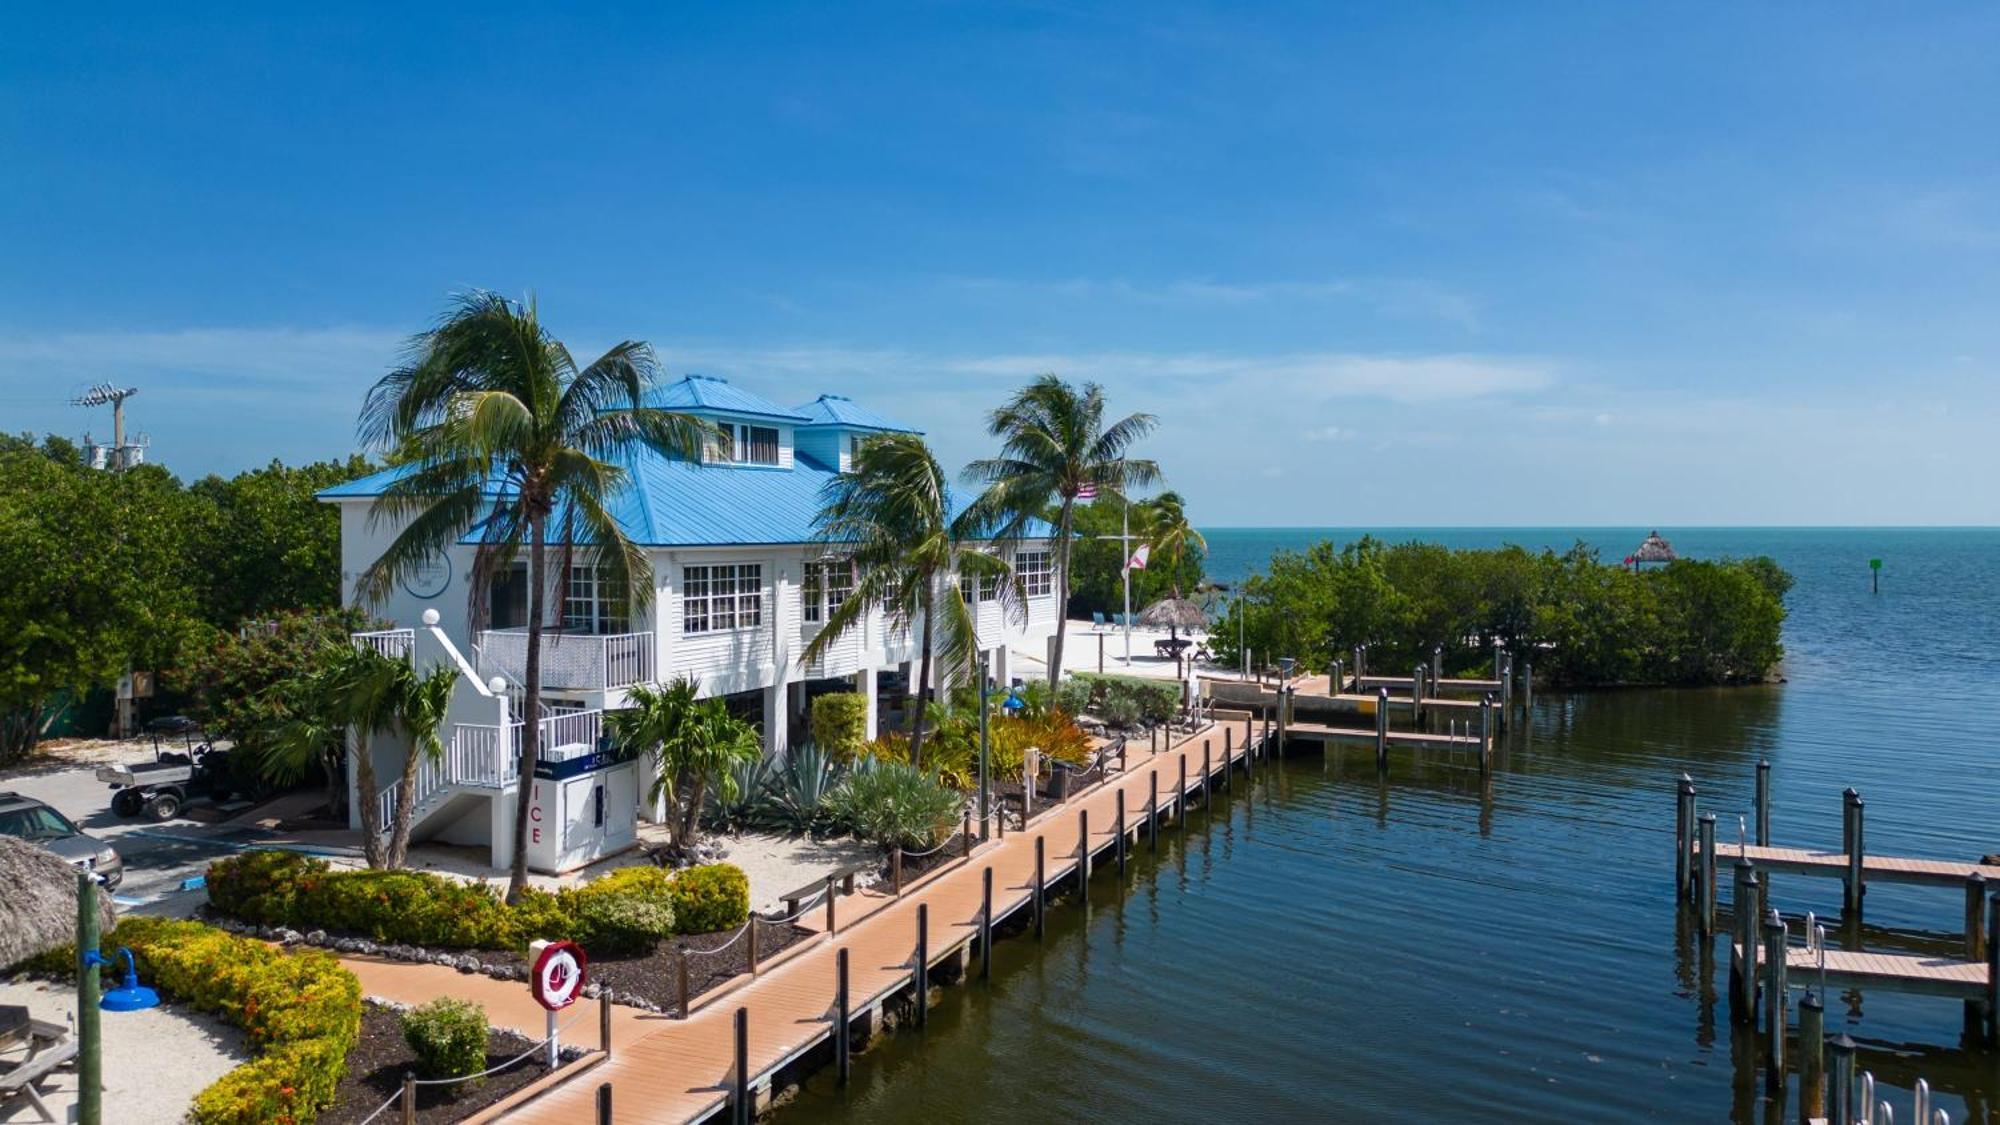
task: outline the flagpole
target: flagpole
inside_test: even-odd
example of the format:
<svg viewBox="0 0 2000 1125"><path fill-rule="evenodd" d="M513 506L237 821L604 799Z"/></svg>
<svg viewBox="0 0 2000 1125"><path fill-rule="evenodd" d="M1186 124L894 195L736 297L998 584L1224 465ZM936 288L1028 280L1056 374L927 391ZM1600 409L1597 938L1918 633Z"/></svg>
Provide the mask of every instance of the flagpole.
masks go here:
<svg viewBox="0 0 2000 1125"><path fill-rule="evenodd" d="M1124 663L1129 670L1131 662L1131 594L1130 573L1131 569L1129 519L1129 496L1121 489L1123 503L1121 521L1121 550L1127 555L1122 569L1124 617Z"/></svg>

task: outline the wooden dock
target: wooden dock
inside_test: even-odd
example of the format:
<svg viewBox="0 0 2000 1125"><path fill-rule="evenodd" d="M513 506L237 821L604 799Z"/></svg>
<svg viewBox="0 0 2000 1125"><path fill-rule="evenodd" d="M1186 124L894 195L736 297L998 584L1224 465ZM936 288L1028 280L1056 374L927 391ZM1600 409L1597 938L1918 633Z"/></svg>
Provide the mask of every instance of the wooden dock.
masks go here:
<svg viewBox="0 0 2000 1125"><path fill-rule="evenodd" d="M1979 1001L1988 996L1989 972L1986 964L1932 956L1836 950L1829 948L1823 951L1825 983L1831 987L1861 987ZM1799 984L1817 984L1821 977L1820 956L1802 946L1790 946L1786 958L1788 973L1797 974ZM1760 945L1756 951L1756 967L1761 976L1768 967L1768 952ZM1734 956L1741 957L1741 945L1731 942Z"/></svg>
<svg viewBox="0 0 2000 1125"><path fill-rule="evenodd" d="M1426 681L1426 700L1432 699L1432 692L1468 694L1478 697L1490 694L1499 695L1506 685L1499 679L1441 678L1435 681ZM1365 693L1386 687L1393 693L1410 694L1415 684L1414 677L1405 677L1365 675L1360 677L1343 677L1343 691Z"/></svg>
<svg viewBox="0 0 2000 1125"><path fill-rule="evenodd" d="M767 1101L778 1072L838 1042L839 968L845 953L848 1026L864 1035L880 1028L885 1007L917 992L912 1018L921 1021L929 977L968 969L983 935L1010 917L1036 907L1038 867L1042 888L1114 865L1101 856L1127 854L1152 824L1169 818L1183 824L1188 795L1200 795L1235 769L1251 770L1275 742L1270 730L1244 716L1191 733L1178 732L1170 748L1130 759L1126 770L1090 791L1041 813L1027 827L975 847L968 858L894 897L871 889L841 900L838 932L810 938L802 950L684 1020L661 1017L624 1021L610 1058L589 1071L586 1078L560 1085L506 1115L507 1122L565 1124L594 1120L597 1086L612 1084L616 1122L686 1122L726 1115L739 1122ZM746 1064L737 1070L738 1035Z"/></svg>
<svg viewBox="0 0 2000 1125"><path fill-rule="evenodd" d="M1482 740L1475 736L1399 731L1389 731L1386 736L1388 746L1393 749L1454 750L1478 753L1482 748ZM1314 723L1295 722L1285 725L1286 738L1352 745L1375 746L1378 740L1378 732L1373 729L1346 728Z"/></svg>
<svg viewBox="0 0 2000 1125"><path fill-rule="evenodd" d="M2000 865L1863 854L1861 864L1864 881L1962 889L1974 875L2000 888ZM1726 864L1748 862L1753 869L1765 872L1845 878L1850 871L1850 856L1841 851L1750 845L1717 844L1717 861ZM1702 847L1698 838L1691 844L1693 857L1699 863Z"/></svg>

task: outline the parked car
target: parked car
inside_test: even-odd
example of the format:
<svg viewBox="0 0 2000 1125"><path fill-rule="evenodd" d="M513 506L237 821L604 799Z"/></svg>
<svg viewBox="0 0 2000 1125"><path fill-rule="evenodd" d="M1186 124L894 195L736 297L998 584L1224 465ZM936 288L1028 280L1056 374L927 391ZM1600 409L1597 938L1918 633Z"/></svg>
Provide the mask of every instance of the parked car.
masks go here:
<svg viewBox="0 0 2000 1125"><path fill-rule="evenodd" d="M14 792L0 792L0 834L12 836L43 847L87 871L96 872L106 887L115 887L123 880L123 860L112 846L83 832L60 812L45 803Z"/></svg>

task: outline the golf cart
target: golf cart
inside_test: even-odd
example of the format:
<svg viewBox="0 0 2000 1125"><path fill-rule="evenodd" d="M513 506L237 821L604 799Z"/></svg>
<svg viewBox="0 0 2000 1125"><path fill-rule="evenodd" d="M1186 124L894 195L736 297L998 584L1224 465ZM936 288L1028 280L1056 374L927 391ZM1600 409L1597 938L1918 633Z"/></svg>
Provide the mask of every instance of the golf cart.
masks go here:
<svg viewBox="0 0 2000 1125"><path fill-rule="evenodd" d="M116 790L111 803L112 811L120 817L135 817L143 813L158 822L176 818L191 800L225 801L231 794L228 752L215 750L201 723L181 715L152 720L146 727L153 740L155 762L101 766L96 771L96 779L110 784ZM178 739L180 750L170 747Z"/></svg>

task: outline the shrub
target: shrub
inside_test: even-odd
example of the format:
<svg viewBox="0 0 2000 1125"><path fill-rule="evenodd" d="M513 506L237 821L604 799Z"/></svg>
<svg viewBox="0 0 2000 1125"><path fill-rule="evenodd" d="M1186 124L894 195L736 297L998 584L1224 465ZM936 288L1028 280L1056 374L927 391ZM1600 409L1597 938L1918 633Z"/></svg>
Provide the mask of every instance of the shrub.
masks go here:
<svg viewBox="0 0 2000 1125"><path fill-rule="evenodd" d="M428 1079L454 1079L470 1077L484 1069L488 1039L488 1023L483 1007L475 1003L450 997L440 997L402 1014L400 1021L404 1038L416 1056L418 1075Z"/></svg>
<svg viewBox="0 0 2000 1125"><path fill-rule="evenodd" d="M558 896L571 927L570 935L590 952L614 955L648 952L674 932L674 912L668 875L657 867L634 867L621 869Z"/></svg>
<svg viewBox="0 0 2000 1125"><path fill-rule="evenodd" d="M741 869L729 864L711 864L684 869L672 878L668 890L679 933L706 933L735 928L747 922L750 908L748 879Z"/></svg>
<svg viewBox="0 0 2000 1125"><path fill-rule="evenodd" d="M242 853L210 864L205 880L210 902L217 910L243 921L267 925L289 924L294 920L301 883L325 876L329 868L327 862L295 852L280 850L261 850Z"/></svg>
<svg viewBox="0 0 2000 1125"><path fill-rule="evenodd" d="M1089 760L1090 740L1066 713L1051 708L1040 717L1023 717L1000 720L991 724L989 735L989 764L994 777L1018 778L1024 768L1026 751L1031 747L1041 751L1044 761L1062 761L1080 765Z"/></svg>
<svg viewBox="0 0 2000 1125"><path fill-rule="evenodd" d="M1178 683L1133 677L1077 673L1066 680L1058 698L1061 708L1073 714L1089 711L1115 726L1129 726L1141 721L1156 724L1168 721L1180 708L1182 689Z"/></svg>
<svg viewBox="0 0 2000 1125"><path fill-rule="evenodd" d="M130 917L107 935L105 945L130 947L148 983L176 1002L215 1014L244 1030L254 1057L198 1094L189 1117L202 1125L233 1125L279 1121L306 1121L331 1102L360 1029L361 993L358 980L331 955L314 949L288 952L197 923L150 917Z"/></svg>
<svg viewBox="0 0 2000 1125"><path fill-rule="evenodd" d="M863 838L889 848L925 849L940 841L959 817L962 796L929 772L902 762L881 761L851 774L838 791L837 805L844 820Z"/></svg>
<svg viewBox="0 0 2000 1125"><path fill-rule="evenodd" d="M852 762L861 752L866 743L866 725L868 700L858 693L836 692L815 696L810 703L809 728L813 743L838 762Z"/></svg>
<svg viewBox="0 0 2000 1125"><path fill-rule="evenodd" d="M710 786L706 792L703 818L711 828L720 831L737 831L753 825L757 810L757 803L778 769L772 759L760 758L742 762L731 768L730 772L734 780L734 796L725 794L719 786Z"/></svg>
<svg viewBox="0 0 2000 1125"><path fill-rule="evenodd" d="M819 834L833 830L838 826L828 799L845 775L846 767L841 760L814 743L792 748L785 762L766 783L765 789L756 802L752 820L760 827L793 833ZM865 751L866 743L856 742L856 752Z"/></svg>
<svg viewBox="0 0 2000 1125"><path fill-rule="evenodd" d="M1095 686L1093 682L1079 675L1073 674L1064 680L1055 693L1055 705L1072 715L1082 714L1090 710L1093 701Z"/></svg>
<svg viewBox="0 0 2000 1125"><path fill-rule="evenodd" d="M252 851L218 861L208 869L207 882L211 905L226 915L254 923L299 928L324 928L366 934L375 940L460 948L510 948L525 941L517 915L486 885L461 882L430 873L394 870L333 870L323 861L286 852Z"/></svg>

